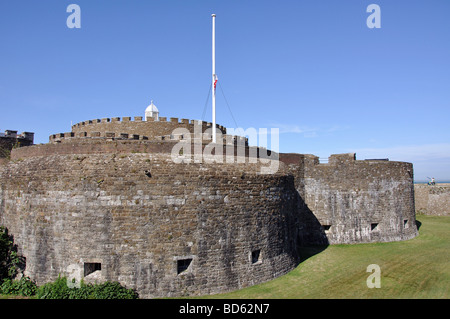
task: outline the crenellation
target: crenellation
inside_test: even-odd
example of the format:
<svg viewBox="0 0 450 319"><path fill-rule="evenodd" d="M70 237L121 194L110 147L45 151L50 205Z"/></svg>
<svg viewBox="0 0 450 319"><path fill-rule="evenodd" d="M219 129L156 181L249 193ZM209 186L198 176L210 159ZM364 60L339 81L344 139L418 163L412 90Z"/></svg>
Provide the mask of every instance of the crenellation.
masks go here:
<svg viewBox="0 0 450 319"><path fill-rule="evenodd" d="M333 165L344 164L348 164L354 161L356 161L356 154L354 153L348 153L344 154L334 154L330 156L328 160L328 164Z"/></svg>
<svg viewBox="0 0 450 319"><path fill-rule="evenodd" d="M211 128L211 123L202 121L182 119L171 117L168 121L166 117L160 117L158 121L152 117L148 117L146 122L140 118L142 117L135 117L133 122L130 117L122 117L122 121L120 117L115 117L113 118L105 118L98 120L86 121L84 125L78 123L72 126L72 130L77 137L79 135L75 134L81 131L87 132L87 137L91 137L95 138L100 137L95 134L90 134L93 132L100 132L103 137L106 132L111 133L115 133L116 138L122 133L133 134L145 137L150 140L162 140L161 136L165 136L165 140L171 139L172 132L178 128L186 128L191 134L200 133L204 139L211 140L211 133L207 130ZM221 125L217 125L217 127L222 134L226 134L226 128Z"/></svg>
<svg viewBox="0 0 450 319"><path fill-rule="evenodd" d="M71 139L72 142L81 143L83 140L92 138L97 139L102 138L107 139L111 139L115 140L118 139L122 139L129 140L127 139L136 140L148 140L148 137L141 135L136 134L120 133L116 134L115 132L69 132L63 133L53 134L49 136L49 143L59 143L66 139Z"/></svg>
<svg viewBox="0 0 450 319"><path fill-rule="evenodd" d="M159 122L179 124L183 124L190 125L197 124L208 127L212 126L212 123L199 120L180 119L175 117L170 117L169 119L166 117L159 117L159 120L155 120L154 118L149 118L145 121L142 116L138 116L132 117L127 116L123 117L117 117L97 119L89 120L80 122L72 125L72 127L78 127L86 125L101 123L123 122ZM223 125L216 124L216 127L220 129L225 129Z"/></svg>
<svg viewBox="0 0 450 319"><path fill-rule="evenodd" d="M23 132L20 134L18 134L18 131L12 130L6 130L5 133L0 133L0 165L5 163L9 160L12 150L16 148L21 148L27 146L33 145L34 141L34 133L30 132Z"/></svg>
<svg viewBox="0 0 450 319"><path fill-rule="evenodd" d="M6 137L17 138L17 135L18 131L11 130L7 130L6 129L5 134Z"/></svg>
<svg viewBox="0 0 450 319"><path fill-rule="evenodd" d="M353 243L403 240L412 238L417 235L417 228L404 228L403 219L415 219L413 179L411 163L382 161L374 162L356 160L356 153L349 154L337 154L330 156L328 164L318 164L318 158L313 156L305 157L304 166L301 172L303 182L298 185L298 190L304 194L304 202L313 212L321 224L334 225L326 234L328 242L332 244L341 243Z"/></svg>
<svg viewBox="0 0 450 319"><path fill-rule="evenodd" d="M22 138L25 140L30 142L30 144L33 144L34 140L34 133L32 132L23 132L19 135L19 139Z"/></svg>

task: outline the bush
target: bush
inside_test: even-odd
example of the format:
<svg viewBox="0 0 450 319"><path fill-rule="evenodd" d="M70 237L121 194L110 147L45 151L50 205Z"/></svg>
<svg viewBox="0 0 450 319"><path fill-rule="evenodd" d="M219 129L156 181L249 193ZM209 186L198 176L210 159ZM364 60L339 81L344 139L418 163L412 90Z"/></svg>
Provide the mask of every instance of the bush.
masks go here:
<svg viewBox="0 0 450 319"><path fill-rule="evenodd" d="M37 287L35 283L28 277L23 276L20 280L13 280L8 278L4 280L0 287L0 294L11 295L32 296L36 294Z"/></svg>
<svg viewBox="0 0 450 319"><path fill-rule="evenodd" d="M13 279L18 273L19 269L24 269L25 263L25 259L17 253L17 247L13 241L13 237L8 233L8 229L4 226L0 226L0 283L6 279Z"/></svg>
<svg viewBox="0 0 450 319"><path fill-rule="evenodd" d="M37 289L37 297L40 299L137 299L138 297L137 293L132 289L128 289L122 286L117 282L105 282L101 284L86 284L82 281L79 288L69 288L67 284L67 279L64 277L60 277L54 282L48 283L42 286Z"/></svg>
<svg viewBox="0 0 450 319"><path fill-rule="evenodd" d="M2 226L0 226L0 284L4 278L9 278L8 274L9 270L9 260L10 250L11 244L12 244L6 228Z"/></svg>
<svg viewBox="0 0 450 319"><path fill-rule="evenodd" d="M122 286L117 282L104 282L104 283L93 286L93 290L90 295L91 298L98 299L137 299L138 297L137 293L133 289L128 289Z"/></svg>
<svg viewBox="0 0 450 319"><path fill-rule="evenodd" d="M37 290L37 297L40 299L75 299L71 298L71 293L70 289L67 285L66 278L64 277L60 277L53 282L47 283L41 286Z"/></svg>

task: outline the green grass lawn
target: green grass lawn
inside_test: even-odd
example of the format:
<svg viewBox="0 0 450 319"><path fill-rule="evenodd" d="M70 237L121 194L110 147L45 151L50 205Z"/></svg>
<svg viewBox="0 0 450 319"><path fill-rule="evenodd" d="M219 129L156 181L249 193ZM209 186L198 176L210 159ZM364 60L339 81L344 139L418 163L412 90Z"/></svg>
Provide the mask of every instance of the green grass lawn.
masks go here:
<svg viewBox="0 0 450 319"><path fill-rule="evenodd" d="M286 275L265 283L229 293L210 296L205 296L201 298L267 298L271 299L314 298L438 298L449 299L450 274L450 217L418 215L416 219L420 223L419 236L411 240L399 242L350 245L333 245L328 247L300 263L298 267ZM370 263L379 265L381 273L381 288L368 288L366 282L370 273L365 270ZM315 248L309 248L310 252Z"/></svg>

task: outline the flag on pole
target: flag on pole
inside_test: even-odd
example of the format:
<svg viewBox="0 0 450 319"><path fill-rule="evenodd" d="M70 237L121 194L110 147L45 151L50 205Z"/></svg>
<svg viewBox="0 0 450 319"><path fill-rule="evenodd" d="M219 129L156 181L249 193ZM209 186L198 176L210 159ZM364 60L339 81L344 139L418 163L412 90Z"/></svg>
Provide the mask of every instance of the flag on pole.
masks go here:
<svg viewBox="0 0 450 319"><path fill-rule="evenodd" d="M218 78L216 74L214 76L214 91L216 88L216 84L218 80Z"/></svg>

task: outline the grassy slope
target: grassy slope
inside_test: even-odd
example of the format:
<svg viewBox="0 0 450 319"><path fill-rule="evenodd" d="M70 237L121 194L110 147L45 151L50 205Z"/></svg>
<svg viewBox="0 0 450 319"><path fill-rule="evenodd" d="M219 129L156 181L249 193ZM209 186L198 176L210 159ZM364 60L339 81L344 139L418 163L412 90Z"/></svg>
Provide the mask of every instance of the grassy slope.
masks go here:
<svg viewBox="0 0 450 319"><path fill-rule="evenodd" d="M266 283L225 294L210 296L208 298L333 298L449 298L450 276L450 217L424 216L420 215L416 218L421 224L419 231L419 236L411 240L401 242L353 245L336 245L330 246L301 263L296 269L281 277ZM366 272L366 267L371 264L379 264L381 271L381 288L375 288L369 289L365 283L370 273Z"/></svg>

